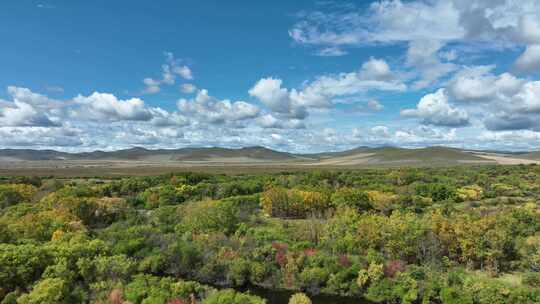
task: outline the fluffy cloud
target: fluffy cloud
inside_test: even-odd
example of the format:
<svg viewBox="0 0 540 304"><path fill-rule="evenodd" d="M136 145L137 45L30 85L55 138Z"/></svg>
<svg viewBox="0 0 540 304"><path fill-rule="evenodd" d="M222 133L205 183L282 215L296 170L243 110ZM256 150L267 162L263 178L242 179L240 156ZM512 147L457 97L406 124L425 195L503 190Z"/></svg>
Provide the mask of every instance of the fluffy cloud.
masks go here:
<svg viewBox="0 0 540 304"><path fill-rule="evenodd" d="M15 147L27 147L36 148L43 147L47 148L56 147L68 147L79 146L83 144L81 137L81 130L67 127L43 127L30 126L26 127L0 127L0 146Z"/></svg>
<svg viewBox="0 0 540 304"><path fill-rule="evenodd" d="M383 109L384 107L380 102L374 99L372 99L367 102L367 107L371 110L375 111L379 111Z"/></svg>
<svg viewBox="0 0 540 304"><path fill-rule="evenodd" d="M456 59L455 55L448 57L452 50L442 50L449 43L475 43L477 49L483 45L489 47L528 46L515 63L516 70L522 72L534 72L540 70L540 52L538 48L540 38L540 2L533 0L514 1L510 0L493 1L473 0L437 0L433 1L421 0L410 1L390 0L381 0L373 3L364 11L350 9L323 11L317 11L299 14L299 20L289 31L290 38L300 44L338 49L349 46L371 45L381 43L408 43L406 62L413 72L418 72L417 79L413 87L417 89L432 85L439 79L456 70L454 63L440 61L442 58L448 61Z"/></svg>
<svg viewBox="0 0 540 304"><path fill-rule="evenodd" d="M192 71L189 67L185 65L181 65L181 60L176 59L173 54L169 52L165 52L166 63L162 65L162 70L161 79L150 78L150 77L143 79L143 82L145 86L143 90L143 94L152 94L160 92L162 85L175 85L177 76L187 80L193 80L193 75Z"/></svg>
<svg viewBox="0 0 540 304"><path fill-rule="evenodd" d="M460 15L451 1L418 1L404 2L396 0L394 1L384 1L374 2L370 8L368 17L372 28L368 28L366 36L372 41L388 42L399 41L438 40L452 40L457 39L463 36L465 32L460 23ZM402 16L409 16L407 19Z"/></svg>
<svg viewBox="0 0 540 304"><path fill-rule="evenodd" d="M293 97L297 95L296 90L290 91L286 88L282 88L282 80L274 78L263 78L256 83L249 91L250 95L258 99L274 112L285 115L292 118L302 119L307 116L306 107L299 103L299 101Z"/></svg>
<svg viewBox="0 0 540 304"><path fill-rule="evenodd" d="M144 88L143 93L152 94L159 92L161 89L160 87L161 83L159 80L155 80L151 78L146 78L142 80L145 85L145 90Z"/></svg>
<svg viewBox="0 0 540 304"><path fill-rule="evenodd" d="M258 81L253 88L250 89L249 94L258 99L276 113L284 115L290 118L302 119L307 117L307 109L314 108L329 108L333 103L334 99L342 97L351 96L372 90L389 91L403 91L407 87L402 83L395 79L395 74L384 60L372 58L369 61L365 62L359 70L354 72L331 75L319 76L313 81L304 85L300 90L283 88L281 79L271 78L264 78Z"/></svg>
<svg viewBox="0 0 540 304"><path fill-rule="evenodd" d="M532 81L520 78L508 73L496 75L492 74L493 66L479 66L464 69L455 75L447 84L446 89L441 89L435 93L424 96L418 105L417 109L401 111L403 116L421 117L424 123L459 126L459 121L466 122L467 111L463 108L467 108L469 113L474 113L477 118L482 121L487 129L496 131L507 130L540 130L540 81ZM454 108L448 104L451 102L460 109ZM448 119L442 119L448 115Z"/></svg>
<svg viewBox="0 0 540 304"><path fill-rule="evenodd" d="M377 59L372 57L367 62L363 63L359 73L358 78L364 80L385 81L389 81L395 79L395 74L391 70L389 66L385 61L381 59Z"/></svg>
<svg viewBox="0 0 540 304"><path fill-rule="evenodd" d="M199 91L193 100L182 99L178 101L177 106L181 113L195 117L204 122L215 124L231 123L254 118L258 116L260 111L258 107L252 104L242 101L231 102L230 100L219 100L212 96L208 95L208 91L203 89Z"/></svg>
<svg viewBox="0 0 540 304"><path fill-rule="evenodd" d="M58 102L40 94L33 93L29 89L12 86L9 86L7 91L13 101L8 101L0 102L0 126L38 126L45 127L58 125L57 119L54 115L54 110L60 106Z"/></svg>
<svg viewBox="0 0 540 304"><path fill-rule="evenodd" d="M162 78L161 83L169 85L173 85L175 82L175 74L172 72L171 67L169 64L165 64L163 65L162 66Z"/></svg>
<svg viewBox="0 0 540 304"><path fill-rule="evenodd" d="M112 94L95 92L89 96L84 96L80 95L74 98L74 102L82 106L81 108L73 112L74 115L81 118L86 118L96 120L120 121L124 120L133 121L147 121L153 118L150 110L145 106L144 101L138 98L133 98L125 100L120 100Z"/></svg>
<svg viewBox="0 0 540 304"><path fill-rule="evenodd" d="M102 149L108 150L129 147L135 145L143 145L149 147L169 147L181 144L206 145L214 138L218 145L235 142L239 145L252 145L261 141L256 137L247 137L250 131L241 129L251 124L252 128L260 132L262 124L255 120L261 112L257 106L241 101L219 100L208 95L207 90L200 90L193 100L180 100L176 111L169 111L156 107L148 107L141 98L120 99L113 94L96 92L87 96L79 95L72 99L60 102L22 88L10 87L7 93L12 96L12 101L0 101L0 146L15 147L51 147L71 151ZM280 120L264 127L280 129L289 128L301 128L304 123L293 120ZM197 137L189 137L185 140L184 133L193 136L201 132ZM216 134L222 134L230 138L221 138Z"/></svg>
<svg viewBox="0 0 540 304"><path fill-rule="evenodd" d="M26 90L11 88L11 94L36 109L46 109L45 113L55 113L61 124L46 126L16 126L0 125L0 147L11 147L54 148L69 151L83 151L99 149L110 150L142 145L151 148L216 145L234 147L253 145L263 145L284 150L300 152L313 152L346 149L361 145L396 145L410 147L433 145L450 145L482 148L500 146L497 142L504 141L503 149L531 149L538 146L537 116L533 116L540 112L537 101L539 83L516 78L513 82L519 83L518 89L503 83L512 83L512 81L501 81L509 76L491 74L487 68L487 72L471 71L462 74L490 79L489 85L499 87L487 97L466 100L471 96L460 95L462 100L449 93L450 85L454 85L458 80L450 82L447 88L428 95L421 100L417 108L411 110L412 115L428 125L381 125L367 126L363 122L351 131L320 120L326 119L322 112L314 113L308 129L302 120L266 112L248 103L220 100L210 96L206 90L202 90L191 100L180 100L176 112L148 106L141 100L133 99L121 100L111 94L97 93L60 102ZM456 129L434 125L458 126L459 117L465 117L456 105L472 106L482 104L482 108L488 108L498 124L497 130L483 132L479 138L475 130L471 135L458 137ZM495 115L501 113L513 114L511 126L500 126L504 119ZM15 108L15 101L0 101L0 109ZM471 132L470 128L463 128L459 132ZM78 116L69 114L78 111ZM448 120L451 115L455 120ZM493 102L487 107L483 105Z"/></svg>
<svg viewBox="0 0 540 304"><path fill-rule="evenodd" d="M195 85L187 83L188 84L182 84L180 87L181 92L183 93L190 94L194 93L197 89L197 87Z"/></svg>
<svg viewBox="0 0 540 304"><path fill-rule="evenodd" d="M348 9L348 10L327 13L318 11L300 15L300 20L288 31L291 38L298 43L316 45L330 45L334 46L367 44L381 42L396 42L424 40L455 40L463 37L466 32L460 25L460 15L450 1L433 1L429 3L421 1L415 1L404 3L400 1L381 1L372 3L366 13Z"/></svg>
<svg viewBox="0 0 540 304"><path fill-rule="evenodd" d="M523 73L536 72L540 72L540 44L534 44L536 45L531 45L527 47L523 54L515 61L514 67L518 72Z"/></svg>
<svg viewBox="0 0 540 304"><path fill-rule="evenodd" d="M483 132L479 135L477 140L484 144L498 149L515 151L532 150L536 150L540 148L540 132L529 130L520 130L518 131L487 131Z"/></svg>
<svg viewBox="0 0 540 304"><path fill-rule="evenodd" d="M179 140L183 139L184 135L182 131L176 129L170 128L161 128L157 129L145 128L134 126L127 126L112 134L117 142L127 145L134 145L141 146L139 145L149 146L161 144L166 143L173 143Z"/></svg>
<svg viewBox="0 0 540 304"><path fill-rule="evenodd" d="M391 137L390 136L390 132L387 126L376 126L372 128L371 127L370 133L378 137L385 138Z"/></svg>
<svg viewBox="0 0 540 304"><path fill-rule="evenodd" d="M419 126L412 128L391 128L385 125L378 125L363 131L359 129L352 129L351 137L347 136L344 136L344 140L354 141L358 145L378 146L383 145L387 146L422 147L436 145L455 145L458 141L457 133L456 129L440 128L429 126Z"/></svg>
<svg viewBox="0 0 540 304"><path fill-rule="evenodd" d="M482 102L490 104L486 107L479 110L486 116L485 124L487 128L491 130L504 130L537 129L540 127L538 120L540 117L540 81L530 81L518 78L508 73L497 75L490 74L491 67L477 67L464 72L449 83L449 91L451 96L456 100L462 102Z"/></svg>
<svg viewBox="0 0 540 304"><path fill-rule="evenodd" d="M26 103L43 109L47 109L61 107L62 103L58 101L51 99L44 95L35 93L27 88L18 87L14 86L8 86L7 92L15 102L16 101Z"/></svg>
<svg viewBox="0 0 540 304"><path fill-rule="evenodd" d="M183 78L187 80L191 80L193 79L193 75L191 69L187 66L183 65L185 66L175 66L173 69L174 73L178 74L179 75Z"/></svg>
<svg viewBox="0 0 540 304"><path fill-rule="evenodd" d="M63 102L51 99L43 95L35 93L26 88L8 87L8 94L12 96L13 101L0 101L0 126L27 127L31 126L46 127L59 127L65 122L72 121L80 123L87 122L123 122L127 121L140 122L149 122L153 125L162 127L169 126L183 127L189 124L189 119L177 112L171 112L155 107L147 107L142 99L134 98L124 100L118 99L114 94L95 92L88 96L79 95L71 100Z"/></svg>
<svg viewBox="0 0 540 304"><path fill-rule="evenodd" d="M401 115L407 117L413 117L420 118L422 123L431 125L453 127L461 127L469 124L469 120L468 113L461 109L453 108L448 102L448 98L444 89L439 89L437 92L423 96L418 104L416 109L406 109L401 111Z"/></svg>
<svg viewBox="0 0 540 304"><path fill-rule="evenodd" d="M151 108L150 111L153 117L150 121L152 125L159 127L182 127L186 126L190 124L190 120L186 117L177 112L169 112L164 110L160 108Z"/></svg>
<svg viewBox="0 0 540 304"><path fill-rule="evenodd" d="M315 151L333 151L354 148L360 146L383 146L422 147L436 145L440 145L459 146L463 139L459 139L456 129L441 128L424 126L408 127L391 127L384 125L379 125L372 127L358 127L351 130L342 130L331 128L325 128L321 130L313 131L307 131L296 136L294 140L297 149L301 150L306 149L312 153Z"/></svg>
<svg viewBox="0 0 540 304"><path fill-rule="evenodd" d="M350 9L334 12L324 12L318 11L300 14L300 19L289 31L289 35L298 43L317 45L349 45L366 44L376 42L386 42L418 40L448 40L457 39L464 36L465 30L460 26L459 21L460 16L450 1L433 1L429 3L421 1L415 1L404 3L400 1L379 1L371 4L366 13L361 12Z"/></svg>
<svg viewBox="0 0 540 304"><path fill-rule="evenodd" d="M0 107L0 125L9 126L53 126L57 124L52 121L47 115L39 113L38 110L31 105L23 102L18 101L14 101L14 107L6 107L2 109Z"/></svg>
<svg viewBox="0 0 540 304"><path fill-rule="evenodd" d="M508 73L504 73L495 77L491 72L495 66L477 66L470 68L465 68L455 75L453 79L449 83L448 88L450 95L459 101L487 101L506 96L516 94L524 82L524 81Z"/></svg>
<svg viewBox="0 0 540 304"><path fill-rule="evenodd" d="M518 93L511 97L512 104L504 106L506 108L517 112L526 114L529 113L540 114L540 81L532 81L524 84L518 92Z"/></svg>
<svg viewBox="0 0 540 304"><path fill-rule="evenodd" d="M513 131L495 132L489 131L483 132L480 136L481 140L498 141L506 141L515 142L516 139L520 140L524 144L533 141L540 141L540 132L538 132L527 130L523 131Z"/></svg>
<svg viewBox="0 0 540 304"><path fill-rule="evenodd" d="M442 0L428 1L417 0L404 2L399 0L381 0L371 4L366 12L355 11L350 9L336 12L325 12L317 11L300 15L300 19L288 33L298 43L318 45L355 45L363 43L422 41L491 40L501 39L509 42L525 44L534 43L540 40L540 23L538 18L540 4L534 0L510 1L456 0L446 1Z"/></svg>
<svg viewBox="0 0 540 304"><path fill-rule="evenodd" d="M297 119L279 119L271 114L267 114L260 116L257 120L257 124L264 128L287 129L301 129L306 128L304 124L301 120Z"/></svg>

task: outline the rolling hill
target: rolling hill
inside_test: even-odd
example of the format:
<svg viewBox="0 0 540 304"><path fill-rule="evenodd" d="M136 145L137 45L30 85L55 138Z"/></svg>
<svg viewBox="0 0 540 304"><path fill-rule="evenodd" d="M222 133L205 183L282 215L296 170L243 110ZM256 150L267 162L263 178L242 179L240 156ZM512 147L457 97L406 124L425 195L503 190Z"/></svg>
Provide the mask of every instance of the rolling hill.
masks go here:
<svg viewBox="0 0 540 304"><path fill-rule="evenodd" d="M481 163L490 162L491 161L463 150L445 147L431 147L414 149L410 149L394 147L381 147L375 148L363 147L353 149L339 152L327 153L312 155L319 158L319 164L328 165L352 166L359 165L412 165L435 164Z"/></svg>
<svg viewBox="0 0 540 304"><path fill-rule="evenodd" d="M196 148L164 149L152 150L138 147L127 149L107 152L103 151L99 151L78 153L69 153L50 150L8 149L0 150L0 160L9 161L158 161L166 162L175 161L197 161L201 162L219 160L235 159L239 160L268 161L291 161L303 159L304 157L256 146L236 149L220 148L216 147L206 148Z"/></svg>
<svg viewBox="0 0 540 304"><path fill-rule="evenodd" d="M534 152L530 152L518 155L517 157L531 160L540 160L540 151L536 151Z"/></svg>
<svg viewBox="0 0 540 304"><path fill-rule="evenodd" d="M147 164L164 164L173 166L178 165L186 166L197 165L243 165L260 164L294 166L328 166L345 167L389 165L446 165L472 163L501 163L505 164L524 163L537 163L540 158L540 152L534 152L518 154L514 153L471 151L439 146L411 149L392 147L359 147L344 151L313 154L295 154L282 152L258 146L233 149L229 148L209 147L152 150L138 147L114 151L98 151L79 153L69 153L50 150L8 149L0 150L0 167L8 165L12 167L21 162L30 163L39 163L52 162L56 166L63 163L78 164L120 163L125 166Z"/></svg>
<svg viewBox="0 0 540 304"><path fill-rule="evenodd" d="M465 161L485 161L485 159L463 150L452 148L436 146L432 147L415 149L407 149L392 147L387 147L373 150L375 150L377 160L382 162L405 161L436 162L442 161L442 162Z"/></svg>

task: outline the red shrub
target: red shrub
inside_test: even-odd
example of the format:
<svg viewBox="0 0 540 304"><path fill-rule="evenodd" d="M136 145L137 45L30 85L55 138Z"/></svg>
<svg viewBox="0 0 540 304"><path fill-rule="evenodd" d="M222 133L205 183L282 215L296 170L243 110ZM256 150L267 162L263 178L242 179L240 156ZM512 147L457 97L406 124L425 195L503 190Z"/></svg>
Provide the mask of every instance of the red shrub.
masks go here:
<svg viewBox="0 0 540 304"><path fill-rule="evenodd" d="M123 297L123 293L121 289L113 289L110 293L108 297L109 302L112 304L121 304L124 302Z"/></svg>
<svg viewBox="0 0 540 304"><path fill-rule="evenodd" d="M272 245L272 247L278 251L286 251L288 249L288 245L283 243L273 242Z"/></svg>
<svg viewBox="0 0 540 304"><path fill-rule="evenodd" d="M346 267L346 268L351 266L351 263L347 255L345 254L339 256L338 262L342 267Z"/></svg>
<svg viewBox="0 0 540 304"><path fill-rule="evenodd" d="M404 262L400 260L392 260L387 262L384 268L384 272L387 277L394 277L397 273L405 271L406 266Z"/></svg>
<svg viewBox="0 0 540 304"><path fill-rule="evenodd" d="M277 265L278 264L282 267L286 265L287 261L287 257L286 257L288 246L287 244L280 243L274 242L273 244L272 242L272 247L277 251L275 257Z"/></svg>
<svg viewBox="0 0 540 304"><path fill-rule="evenodd" d="M276 262L282 267L284 267L287 263L287 259L286 252L282 251L278 251L276 254Z"/></svg>
<svg viewBox="0 0 540 304"><path fill-rule="evenodd" d="M223 258L228 259L232 259L238 256L237 252L236 252L232 250L227 250L223 252Z"/></svg>
<svg viewBox="0 0 540 304"><path fill-rule="evenodd" d="M315 255L317 251L315 251L317 250L313 248L309 248L305 250L304 253L306 256L310 257Z"/></svg>

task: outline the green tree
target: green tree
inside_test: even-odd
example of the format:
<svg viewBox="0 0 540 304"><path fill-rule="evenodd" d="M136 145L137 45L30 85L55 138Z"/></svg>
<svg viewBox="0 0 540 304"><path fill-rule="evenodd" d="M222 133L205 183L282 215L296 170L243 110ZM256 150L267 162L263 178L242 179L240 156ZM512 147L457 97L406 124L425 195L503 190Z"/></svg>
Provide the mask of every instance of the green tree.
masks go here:
<svg viewBox="0 0 540 304"><path fill-rule="evenodd" d="M71 303L69 295L69 287L67 283L61 279L57 278L49 278L41 281L36 284L28 294L25 294L18 298L17 303L20 304L56 304Z"/></svg>
<svg viewBox="0 0 540 304"><path fill-rule="evenodd" d="M291 296L288 303L291 304L310 304L312 303L309 297L303 293L295 293L295 294Z"/></svg>
<svg viewBox="0 0 540 304"><path fill-rule="evenodd" d="M243 293L237 292L231 289L225 289L212 294L207 298L202 301L202 304L265 304L266 302L265 300L259 297Z"/></svg>
<svg viewBox="0 0 540 304"><path fill-rule="evenodd" d="M52 258L46 250L39 246L28 244L20 245L0 244L0 287L7 291L11 291L17 288L25 289L28 285L29 286L40 277L45 268L51 263Z"/></svg>
<svg viewBox="0 0 540 304"><path fill-rule="evenodd" d="M334 206L346 206L354 208L361 211L365 211L371 209L369 197L366 192L356 188L344 187L345 188L340 188L333 194L331 199Z"/></svg>
<svg viewBox="0 0 540 304"><path fill-rule="evenodd" d="M10 206L23 202L23 198L21 194L15 190L7 187L0 187L0 209L9 207Z"/></svg>

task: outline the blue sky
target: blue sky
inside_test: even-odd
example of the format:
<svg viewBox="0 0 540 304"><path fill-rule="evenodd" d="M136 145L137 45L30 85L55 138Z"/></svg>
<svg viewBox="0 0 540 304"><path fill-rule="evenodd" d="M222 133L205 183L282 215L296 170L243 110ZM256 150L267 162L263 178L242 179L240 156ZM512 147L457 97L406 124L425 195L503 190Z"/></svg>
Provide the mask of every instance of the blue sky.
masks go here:
<svg viewBox="0 0 540 304"><path fill-rule="evenodd" d="M300 152L339 150L362 145L374 146L387 145L410 147L441 145L479 149L540 150L540 2L533 0L512 0L314 1L54 1L3 1L0 5L0 31L3 41L0 54L0 148L49 148L68 151L109 150L139 146L151 148L176 148L188 146L218 146L235 147L261 145L281 150Z"/></svg>

